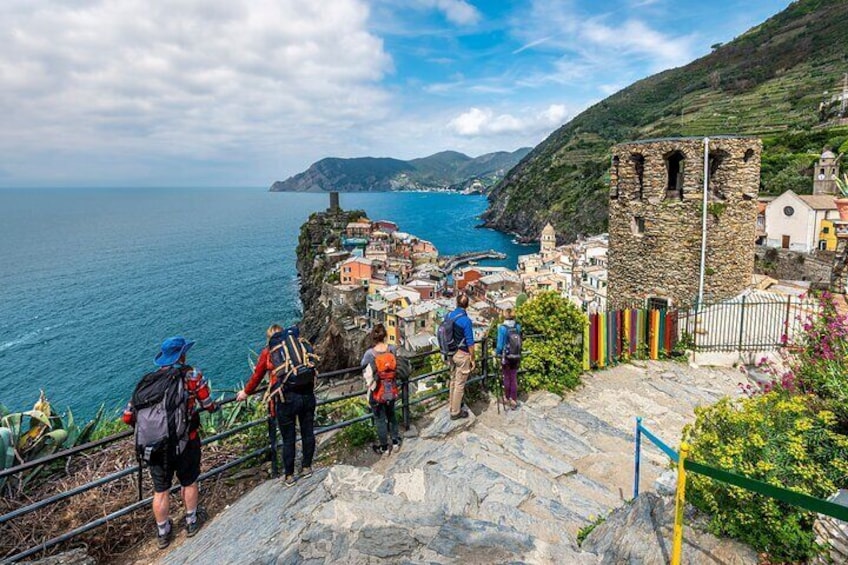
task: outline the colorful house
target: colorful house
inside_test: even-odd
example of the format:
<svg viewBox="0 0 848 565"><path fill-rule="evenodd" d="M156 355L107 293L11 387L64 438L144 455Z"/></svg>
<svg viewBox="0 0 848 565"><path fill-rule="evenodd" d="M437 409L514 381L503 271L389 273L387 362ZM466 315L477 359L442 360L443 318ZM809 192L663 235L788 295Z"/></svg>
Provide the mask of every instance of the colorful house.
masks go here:
<svg viewBox="0 0 848 565"><path fill-rule="evenodd" d="M373 273L373 260L362 257L353 257L341 263L340 270L340 282L344 285L360 285L364 286L368 285Z"/></svg>

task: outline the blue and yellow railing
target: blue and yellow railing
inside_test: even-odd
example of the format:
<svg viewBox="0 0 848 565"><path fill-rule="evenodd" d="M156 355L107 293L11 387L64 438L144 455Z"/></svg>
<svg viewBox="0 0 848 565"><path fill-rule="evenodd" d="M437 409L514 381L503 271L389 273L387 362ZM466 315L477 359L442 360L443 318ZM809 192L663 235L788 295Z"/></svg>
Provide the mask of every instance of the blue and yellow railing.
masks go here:
<svg viewBox="0 0 848 565"><path fill-rule="evenodd" d="M683 520L685 500L686 472L690 471L758 494L772 498L797 507L848 522L848 507L814 497L720 469L708 466L688 459L689 447L685 442L681 443L680 451L677 452L642 425L642 418L636 417L635 448L634 498L638 497L639 491L641 448L641 440L643 436L669 457L677 466L678 471L675 504L672 556L671 565L679 565L682 556Z"/></svg>

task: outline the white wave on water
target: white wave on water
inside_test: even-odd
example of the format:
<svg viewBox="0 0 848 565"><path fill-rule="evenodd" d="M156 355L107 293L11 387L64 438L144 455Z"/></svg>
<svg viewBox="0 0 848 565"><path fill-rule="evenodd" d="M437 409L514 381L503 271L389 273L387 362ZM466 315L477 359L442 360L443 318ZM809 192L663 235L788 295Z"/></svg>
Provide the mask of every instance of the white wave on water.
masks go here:
<svg viewBox="0 0 848 565"><path fill-rule="evenodd" d="M0 354L13 349L23 346L27 346L34 345L42 341L47 333L66 325L65 323L60 324L37 329L26 333L12 340L0 344Z"/></svg>

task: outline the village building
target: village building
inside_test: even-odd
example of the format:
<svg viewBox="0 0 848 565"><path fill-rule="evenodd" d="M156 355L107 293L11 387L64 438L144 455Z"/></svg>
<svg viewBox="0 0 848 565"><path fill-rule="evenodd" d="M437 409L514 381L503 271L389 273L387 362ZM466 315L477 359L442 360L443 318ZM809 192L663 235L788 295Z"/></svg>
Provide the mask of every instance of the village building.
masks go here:
<svg viewBox="0 0 848 565"><path fill-rule="evenodd" d="M343 285L348 285L367 286L373 274L374 266L374 260L362 257L353 257L341 263L340 268L340 283Z"/></svg>
<svg viewBox="0 0 848 565"><path fill-rule="evenodd" d="M514 273L510 271L503 271L484 276L479 279L468 284L466 288L466 293L471 297L477 300L484 301L491 301L491 304L510 295L517 295L523 291L521 279Z"/></svg>
<svg viewBox="0 0 848 565"><path fill-rule="evenodd" d="M825 194L799 195L792 190L788 190L767 204L765 214L765 222L767 233L765 246L773 247L808 253L816 249L835 250L837 241L833 221L840 219L833 196Z"/></svg>
<svg viewBox="0 0 848 565"><path fill-rule="evenodd" d="M384 263L388 260L389 254L389 250L387 245L381 242L375 242L373 241L364 248L364 257L374 260L384 262Z"/></svg>
<svg viewBox="0 0 848 565"><path fill-rule="evenodd" d="M368 238L372 230L372 223L366 218L361 218L360 220L348 223L345 230L345 237L353 239L364 238Z"/></svg>
<svg viewBox="0 0 848 565"><path fill-rule="evenodd" d="M426 300L411 305L398 311L396 315L401 339L401 344L404 344L406 339L421 333L434 334L443 316L447 314L449 306L434 300Z"/></svg>
<svg viewBox="0 0 848 565"><path fill-rule="evenodd" d="M458 291L463 291L468 284L489 275L509 271L506 267L483 266L469 266L454 271L453 275L454 288Z"/></svg>
<svg viewBox="0 0 848 565"><path fill-rule="evenodd" d="M387 234L391 234L399 230L398 225L394 222L386 220L378 220L373 223L373 228Z"/></svg>
<svg viewBox="0 0 848 565"><path fill-rule="evenodd" d="M422 300L431 300L436 298L440 288L438 282L429 280L414 279L405 283L405 286L418 292Z"/></svg>
<svg viewBox="0 0 848 565"><path fill-rule="evenodd" d="M723 136L714 139L678 138L620 144L613 148L610 173L608 303L613 308L637 304L663 307L689 305L698 299L703 279L703 298L716 301L737 295L751 284L754 266L754 249L762 144L760 139ZM705 243L705 260L701 263L701 244ZM706 215L706 230L701 228Z"/></svg>

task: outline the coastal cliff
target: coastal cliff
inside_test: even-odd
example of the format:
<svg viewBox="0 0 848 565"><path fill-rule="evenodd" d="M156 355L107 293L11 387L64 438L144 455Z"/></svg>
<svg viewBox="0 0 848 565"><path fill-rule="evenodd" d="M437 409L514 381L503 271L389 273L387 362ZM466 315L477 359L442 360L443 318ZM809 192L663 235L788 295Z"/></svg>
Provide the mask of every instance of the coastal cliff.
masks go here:
<svg viewBox="0 0 848 565"><path fill-rule="evenodd" d="M359 365L362 353L368 345L366 332L344 327L344 321L364 311L365 292L352 294L348 299L342 299L332 292L332 286L325 283L328 274L334 266L322 252L328 248L342 248L337 233L349 222L365 216L364 211L344 211L314 213L300 228L296 266L300 279L300 298L303 310L303 317L300 326L301 334L315 345L316 353L321 357L320 370L327 371Z"/></svg>

